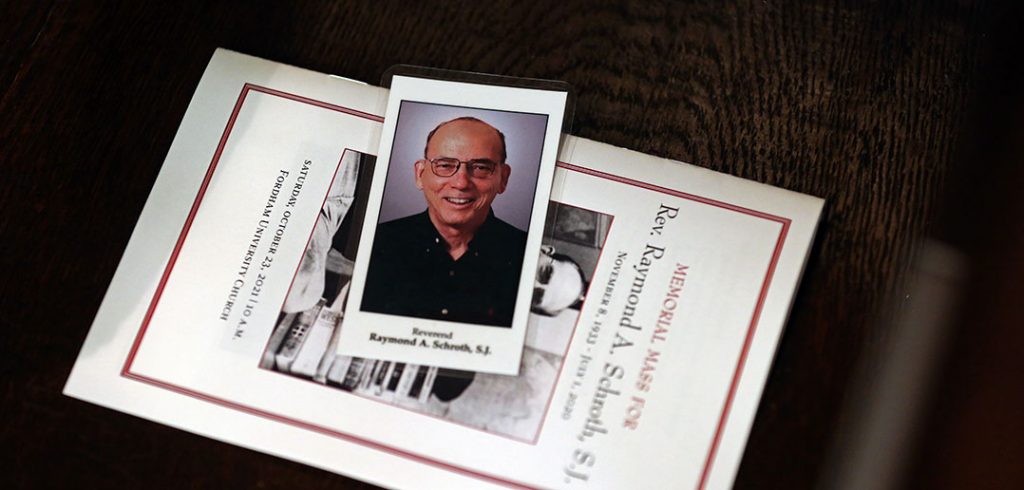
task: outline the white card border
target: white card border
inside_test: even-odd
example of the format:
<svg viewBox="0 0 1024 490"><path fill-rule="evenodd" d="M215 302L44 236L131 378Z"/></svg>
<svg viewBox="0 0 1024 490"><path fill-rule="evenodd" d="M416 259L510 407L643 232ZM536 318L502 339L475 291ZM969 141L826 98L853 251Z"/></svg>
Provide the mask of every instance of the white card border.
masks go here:
<svg viewBox="0 0 1024 490"><path fill-rule="evenodd" d="M343 325L338 344L338 353L345 355L507 375L518 375L533 289L532 280L538 259L561 135L567 92L463 83L395 75L393 79L363 226ZM547 124L531 212L530 221L511 327L507 328L383 314L361 310L371 253L380 212L401 105L403 101L464 107L474 109L522 112L547 115ZM448 341L453 344L468 343L474 351L476 346L488 346L491 355L468 354L458 351L431 349L370 341L370 334L410 338L414 329L451 332L454 337Z"/></svg>

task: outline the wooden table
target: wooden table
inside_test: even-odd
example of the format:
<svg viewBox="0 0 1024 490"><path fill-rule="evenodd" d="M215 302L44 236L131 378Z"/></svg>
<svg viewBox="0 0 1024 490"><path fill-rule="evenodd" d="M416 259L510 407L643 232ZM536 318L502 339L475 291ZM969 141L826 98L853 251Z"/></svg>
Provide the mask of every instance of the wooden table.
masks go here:
<svg viewBox="0 0 1024 490"><path fill-rule="evenodd" d="M810 488L820 480L833 439L841 435L841 409L860 355L887 338L890 321L907 294L907 271L966 147L964 131L982 118L971 110L992 106L987 87L1014 91L1015 70L992 70L1021 63L1019 52L1003 49L1021 25L1004 7L983 2L829 2L708 1L685 4L563 1L542 5L531 2L345 2L227 2L172 5L167 2L1 2L0 111L0 247L0 316L5 334L2 364L4 479L17 487L226 487L353 488L365 485L316 469L197 436L62 396L60 392L208 58L218 46L311 69L376 83L387 68L399 63L569 81L578 91L573 134L697 165L828 199L822 224L760 407L737 480L737 488Z"/></svg>

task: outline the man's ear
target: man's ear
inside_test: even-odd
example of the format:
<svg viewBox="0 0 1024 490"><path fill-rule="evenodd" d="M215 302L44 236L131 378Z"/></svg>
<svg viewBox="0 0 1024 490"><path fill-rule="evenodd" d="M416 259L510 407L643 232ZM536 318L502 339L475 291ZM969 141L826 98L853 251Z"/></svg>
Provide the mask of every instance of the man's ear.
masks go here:
<svg viewBox="0 0 1024 490"><path fill-rule="evenodd" d="M499 184L498 195L504 192L506 188L509 178L511 171L511 166L504 162L501 166L500 185Z"/></svg>
<svg viewBox="0 0 1024 490"><path fill-rule="evenodd" d="M429 163L421 158L414 163L414 174L415 184L418 189L421 190L423 189L423 185L421 177L423 172L428 164Z"/></svg>

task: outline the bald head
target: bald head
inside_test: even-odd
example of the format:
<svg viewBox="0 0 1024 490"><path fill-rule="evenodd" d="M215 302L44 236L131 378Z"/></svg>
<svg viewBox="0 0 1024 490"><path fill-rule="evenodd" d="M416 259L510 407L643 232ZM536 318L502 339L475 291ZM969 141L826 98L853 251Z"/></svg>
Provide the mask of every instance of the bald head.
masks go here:
<svg viewBox="0 0 1024 490"><path fill-rule="evenodd" d="M478 118L466 116L445 121L439 124L428 134L424 150L424 156L429 159L431 142L440 130L443 136L447 133L452 133L467 138L494 138L495 150L500 156L500 163L506 163L507 153L505 135L496 128Z"/></svg>

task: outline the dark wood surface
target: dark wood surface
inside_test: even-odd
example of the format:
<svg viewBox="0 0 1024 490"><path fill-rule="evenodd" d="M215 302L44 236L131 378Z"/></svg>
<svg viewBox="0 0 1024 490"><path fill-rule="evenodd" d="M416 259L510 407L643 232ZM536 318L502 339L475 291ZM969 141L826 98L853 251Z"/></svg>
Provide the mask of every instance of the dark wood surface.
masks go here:
<svg viewBox="0 0 1024 490"><path fill-rule="evenodd" d="M61 389L212 50L221 46L268 59L375 83L389 66L401 63L568 81L577 89L574 134L826 198L827 206L805 276L778 351L737 480L737 488L811 488L819 481L853 371L862 352L886 339L888 320L904 299L909 257L919 246L954 167L968 119L991 66L1021 62L1014 50L993 51L990 33L1007 9L985 2L767 2L754 0L679 4L583 2L230 2L167 5L163 2L0 1L0 172L0 315L4 336L0 383L4 487L232 487L356 488L364 485L333 474L162 426L62 396Z"/></svg>

